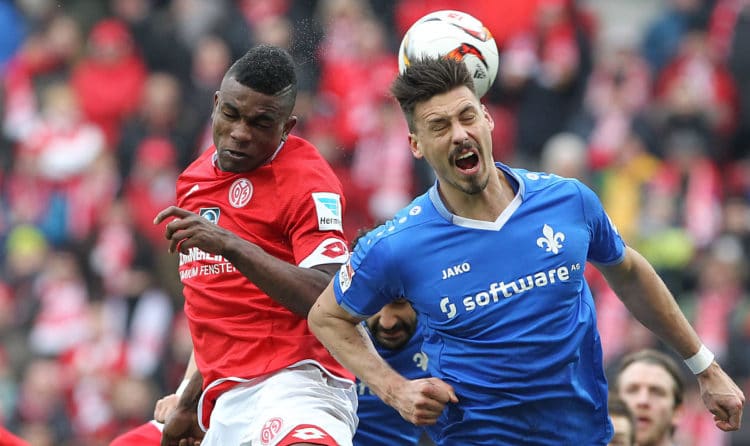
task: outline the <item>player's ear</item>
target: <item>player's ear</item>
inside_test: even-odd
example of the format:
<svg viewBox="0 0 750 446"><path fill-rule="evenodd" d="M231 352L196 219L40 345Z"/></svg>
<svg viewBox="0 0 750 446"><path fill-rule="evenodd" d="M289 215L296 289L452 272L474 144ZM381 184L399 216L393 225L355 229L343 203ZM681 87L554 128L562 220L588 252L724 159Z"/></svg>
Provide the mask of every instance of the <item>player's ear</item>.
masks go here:
<svg viewBox="0 0 750 446"><path fill-rule="evenodd" d="M487 120L489 127L490 131L494 130L494 121L486 106L482 103L482 111L486 120Z"/></svg>
<svg viewBox="0 0 750 446"><path fill-rule="evenodd" d="M413 157L420 160L423 156L418 140L417 136L413 133L409 133L408 138L409 144Z"/></svg>
<svg viewBox="0 0 750 446"><path fill-rule="evenodd" d="M218 106L219 96L219 91L217 91L214 93L213 100L213 104L212 108L211 117L213 118L215 113Z"/></svg>
<svg viewBox="0 0 750 446"><path fill-rule="evenodd" d="M284 125L284 127L282 133L282 140L286 140L289 134L296 124L298 120L297 116L295 115L291 115L287 120Z"/></svg>

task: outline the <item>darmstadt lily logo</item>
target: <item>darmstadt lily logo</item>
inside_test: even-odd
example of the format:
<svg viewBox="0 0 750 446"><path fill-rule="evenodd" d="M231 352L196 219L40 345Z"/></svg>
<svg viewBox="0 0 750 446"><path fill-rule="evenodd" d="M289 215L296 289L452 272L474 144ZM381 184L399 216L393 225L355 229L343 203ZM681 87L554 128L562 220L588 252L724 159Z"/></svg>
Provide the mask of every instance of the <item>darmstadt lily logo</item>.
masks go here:
<svg viewBox="0 0 750 446"><path fill-rule="evenodd" d="M545 224L542 231L544 236L537 239L537 245L541 248L546 248L545 252L550 252L550 251L554 254L558 254L560 249L563 247L561 242L565 240L565 236L563 233L559 232L556 233L551 226Z"/></svg>

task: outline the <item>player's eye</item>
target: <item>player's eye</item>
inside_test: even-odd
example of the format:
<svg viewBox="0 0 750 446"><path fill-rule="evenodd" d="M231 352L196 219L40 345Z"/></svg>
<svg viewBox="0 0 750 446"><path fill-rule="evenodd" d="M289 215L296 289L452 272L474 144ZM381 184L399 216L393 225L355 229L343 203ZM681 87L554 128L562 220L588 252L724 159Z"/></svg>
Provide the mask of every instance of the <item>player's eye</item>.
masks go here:
<svg viewBox="0 0 750 446"><path fill-rule="evenodd" d="M477 116L475 113L466 113L462 115L461 114L460 121L464 123L471 123L475 121Z"/></svg>
<svg viewBox="0 0 750 446"><path fill-rule="evenodd" d="M434 133L439 133L443 131L447 128L447 124L442 122L434 122L436 123L431 123L429 126L430 131Z"/></svg>

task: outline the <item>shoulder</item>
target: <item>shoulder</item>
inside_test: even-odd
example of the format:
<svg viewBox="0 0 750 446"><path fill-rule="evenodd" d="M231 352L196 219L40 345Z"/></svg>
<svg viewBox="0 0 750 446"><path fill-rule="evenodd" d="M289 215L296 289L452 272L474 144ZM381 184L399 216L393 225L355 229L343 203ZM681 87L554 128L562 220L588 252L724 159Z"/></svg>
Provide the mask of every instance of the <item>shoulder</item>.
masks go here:
<svg viewBox="0 0 750 446"><path fill-rule="evenodd" d="M563 192L578 193L582 187L587 188L581 181L575 178L564 177L550 173L538 171L534 171L518 168L512 168L498 163L499 168L515 177L517 181L522 184L525 192L530 193L558 191Z"/></svg>
<svg viewBox="0 0 750 446"><path fill-rule="evenodd" d="M323 169L326 173L332 170L329 164L312 143L300 137L290 135L271 164L278 168L290 169L308 171Z"/></svg>
<svg viewBox="0 0 750 446"><path fill-rule="evenodd" d="M409 204L397 212L394 217L368 232L360 241L363 245L370 246L378 243L383 240L388 240L392 241L416 236L418 233L415 229L431 223L440 217L435 211L434 207L426 193L417 197Z"/></svg>
<svg viewBox="0 0 750 446"><path fill-rule="evenodd" d="M184 169L178 177L177 184L178 196L184 193L198 181L210 180L215 177L214 168L214 157L216 150L213 144L203 152Z"/></svg>
<svg viewBox="0 0 750 446"><path fill-rule="evenodd" d="M268 165L273 172L273 176L279 186L300 188L313 190L322 188L330 191L333 187L337 193L341 188L341 184L330 165L323 157L312 143L302 138L290 135L274 159Z"/></svg>

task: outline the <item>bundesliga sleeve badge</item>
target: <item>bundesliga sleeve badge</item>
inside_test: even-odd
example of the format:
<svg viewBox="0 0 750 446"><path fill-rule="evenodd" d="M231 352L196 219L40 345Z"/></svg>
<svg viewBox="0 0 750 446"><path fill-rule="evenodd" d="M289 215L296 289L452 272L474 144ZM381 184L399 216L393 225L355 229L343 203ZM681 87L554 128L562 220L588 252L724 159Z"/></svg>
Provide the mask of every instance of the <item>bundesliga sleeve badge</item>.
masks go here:
<svg viewBox="0 0 750 446"><path fill-rule="evenodd" d="M319 229L322 231L327 231L331 230L338 231L342 231L342 209L340 196L338 194L326 192L317 192L311 194L315 205Z"/></svg>

